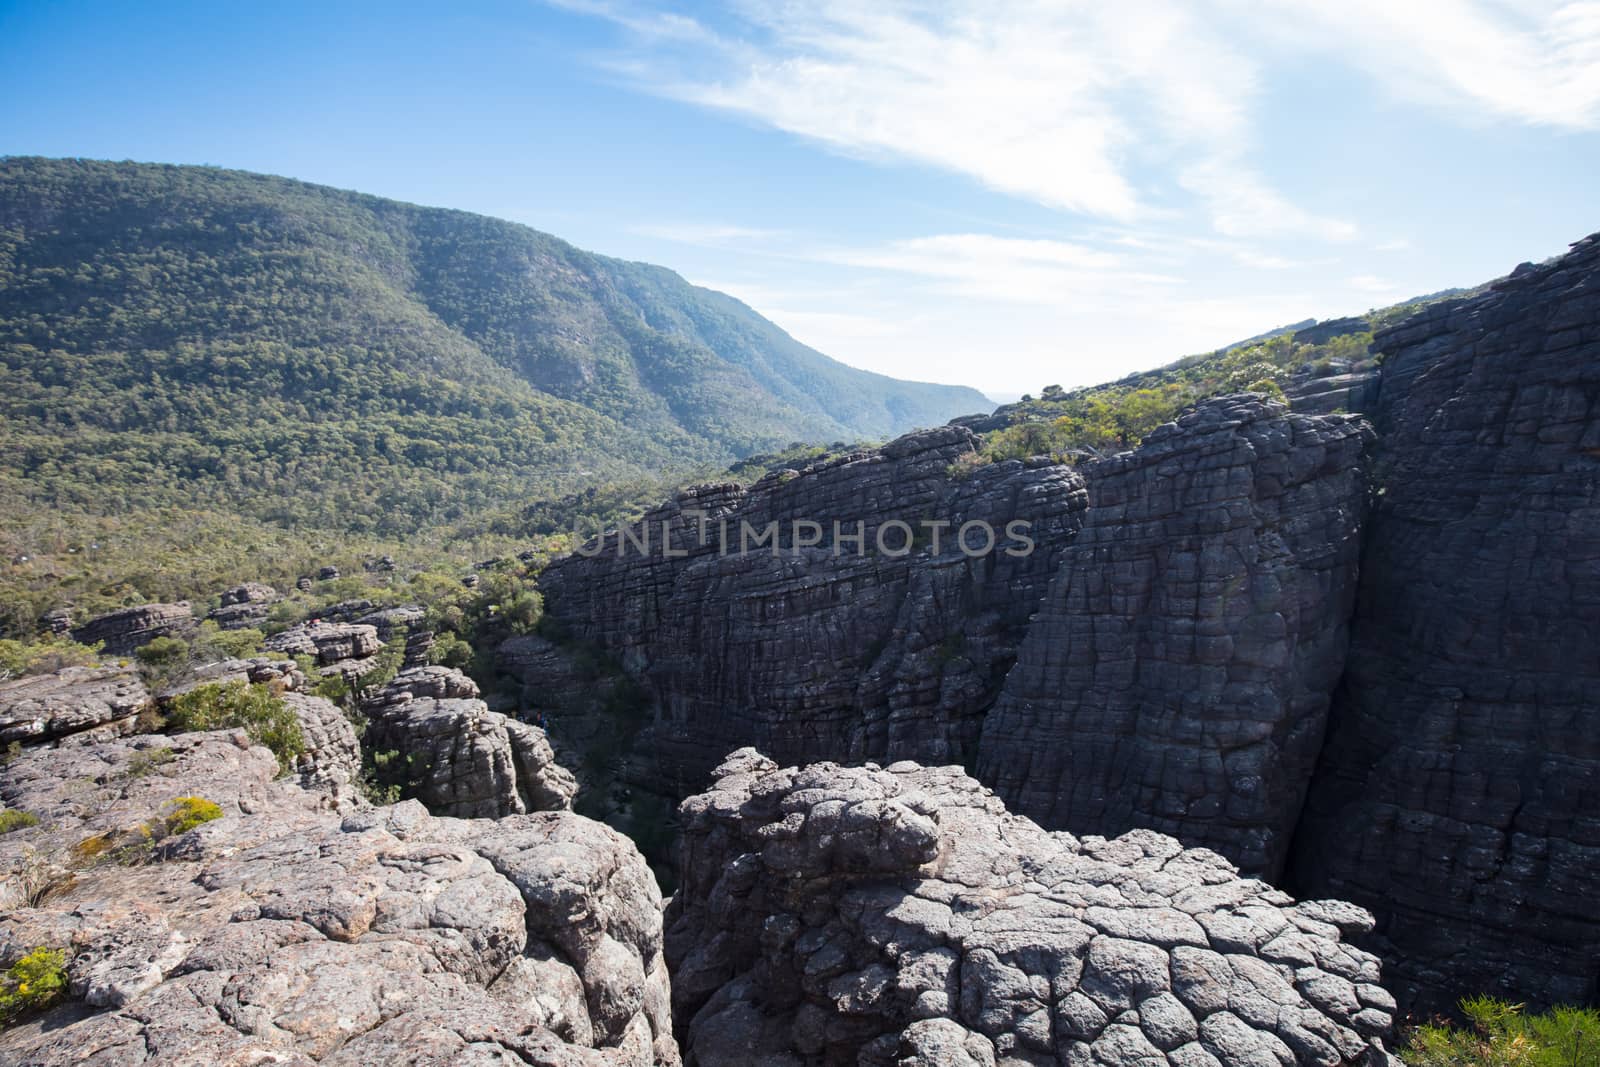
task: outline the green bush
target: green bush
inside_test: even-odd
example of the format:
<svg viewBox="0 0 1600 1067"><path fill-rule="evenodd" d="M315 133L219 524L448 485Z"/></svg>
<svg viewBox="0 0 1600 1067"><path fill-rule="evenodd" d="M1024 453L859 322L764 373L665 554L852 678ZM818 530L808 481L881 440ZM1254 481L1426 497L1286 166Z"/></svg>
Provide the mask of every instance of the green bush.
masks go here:
<svg viewBox="0 0 1600 1067"><path fill-rule="evenodd" d="M169 802L163 818L163 828L168 836L181 834L202 824L223 817L223 812L219 805L202 797L194 796L182 796Z"/></svg>
<svg viewBox="0 0 1600 1067"><path fill-rule="evenodd" d="M177 681L188 672L191 655L189 644L180 638L162 636L154 639L136 650L135 656L147 681L158 689Z"/></svg>
<svg viewBox="0 0 1600 1067"><path fill-rule="evenodd" d="M295 758L306 751L304 735L293 712L265 686L233 681L225 684L208 683L171 699L167 713L169 728L176 732L243 728L252 740L269 748L277 758L282 773L292 768Z"/></svg>
<svg viewBox="0 0 1600 1067"><path fill-rule="evenodd" d="M1541 1014L1524 1014L1522 1006L1486 996L1464 999L1460 1005L1469 1025L1460 1028L1442 1023L1425 1024L1412 1032L1400 1056L1410 1067L1593 1067L1600 1062L1600 1010L1559 1006Z"/></svg>
<svg viewBox="0 0 1600 1067"><path fill-rule="evenodd" d="M67 638L46 637L32 643L9 639L0 639L0 681L27 675L50 673L65 667L93 665L98 662L99 645L91 646L81 645Z"/></svg>
<svg viewBox="0 0 1600 1067"><path fill-rule="evenodd" d="M465 640L452 633L444 632L439 635L434 644L429 657L431 663L459 669L467 666L472 660L474 653L472 646Z"/></svg>
<svg viewBox="0 0 1600 1067"><path fill-rule="evenodd" d="M221 658L245 658L258 653L265 638L262 630L250 628L231 630L225 630L208 620L202 623L194 644L195 652L206 659Z"/></svg>
<svg viewBox="0 0 1600 1067"><path fill-rule="evenodd" d="M40 821L38 817L31 813L17 809L7 809L0 812L0 835L37 825Z"/></svg>
<svg viewBox="0 0 1600 1067"><path fill-rule="evenodd" d="M25 955L0 975L0 1029L10 1025L26 1014L44 1010L66 995L68 987L65 952L40 946Z"/></svg>

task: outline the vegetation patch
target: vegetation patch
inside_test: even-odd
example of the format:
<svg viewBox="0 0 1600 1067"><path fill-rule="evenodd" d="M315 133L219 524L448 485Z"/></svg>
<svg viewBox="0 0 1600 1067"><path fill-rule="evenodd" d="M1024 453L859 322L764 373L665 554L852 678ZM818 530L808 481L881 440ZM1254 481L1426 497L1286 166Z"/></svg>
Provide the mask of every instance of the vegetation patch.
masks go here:
<svg viewBox="0 0 1600 1067"><path fill-rule="evenodd" d="M38 825L40 821L38 817L32 813L17 809L7 809L0 812L0 835Z"/></svg>
<svg viewBox="0 0 1600 1067"><path fill-rule="evenodd" d="M167 836L176 836L204 823L221 818L224 814L220 806L209 800L196 796L182 796L170 801L165 807L161 825Z"/></svg>
<svg viewBox="0 0 1600 1067"><path fill-rule="evenodd" d="M135 752L129 759L124 774L128 779L137 779L150 775L175 760L176 754L171 747L159 747L147 750Z"/></svg>
<svg viewBox="0 0 1600 1067"><path fill-rule="evenodd" d="M0 975L0 1028L8 1027L29 1015L45 1010L66 996L69 985L66 969L66 955L62 950L40 947L29 952Z"/></svg>
<svg viewBox="0 0 1600 1067"><path fill-rule="evenodd" d="M270 749L278 759L281 774L293 768L296 757L306 752L305 739L298 720L284 702L267 687L236 680L228 683L209 683L172 698L167 709L167 721L170 729L180 732L243 728L252 741Z"/></svg>
<svg viewBox="0 0 1600 1067"><path fill-rule="evenodd" d="M36 674L47 674L71 666L89 666L97 663L100 645L88 646L81 645L67 638L48 636L32 641L23 641L12 639L0 639L0 681Z"/></svg>
<svg viewBox="0 0 1600 1067"><path fill-rule="evenodd" d="M1467 1025L1457 1027L1444 1022L1425 1024L1412 1032L1400 1056L1411 1067L1593 1067L1600 1062L1600 1012L1592 1008L1556 1007L1545 1013L1527 1014L1521 1005L1486 996L1466 998L1460 1005Z"/></svg>

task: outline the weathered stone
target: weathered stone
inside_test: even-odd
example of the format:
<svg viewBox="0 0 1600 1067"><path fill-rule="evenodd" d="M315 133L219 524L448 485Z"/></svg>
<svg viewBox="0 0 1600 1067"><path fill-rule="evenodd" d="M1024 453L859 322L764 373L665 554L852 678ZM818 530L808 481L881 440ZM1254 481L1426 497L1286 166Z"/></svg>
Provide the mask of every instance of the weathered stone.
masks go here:
<svg viewBox="0 0 1600 1067"><path fill-rule="evenodd" d="M669 1025L667 978L661 960L660 896L646 866L625 837L567 811L515 816L493 823L432 818L417 802L333 813L327 793L278 776L275 757L237 732L123 739L21 756L0 771L0 801L39 814L40 825L0 836L0 966L43 944L66 949L72 1001L0 1035L0 1062L22 1065L199 1063L365 1064L532 1063L565 1067L673 1067L680 1062ZM220 805L223 817L161 842L143 862L97 862L85 842L138 840L138 826L159 826L170 799L199 795ZM160 746L171 752L165 760L140 770L134 760Z"/></svg>
<svg viewBox="0 0 1600 1067"><path fill-rule="evenodd" d="M1366 487L1361 456L1369 431L1354 417L1288 415L1281 405L1249 394L1207 402L1149 435L1138 450L1084 466L1092 502L1086 525L1062 552L1060 568L994 708L985 719L977 773L1018 811L1052 827L1111 834L1142 825L1218 850L1249 872L1273 877L1282 866L1322 739L1331 693L1343 667L1348 615L1353 601Z"/></svg>
<svg viewBox="0 0 1600 1067"><path fill-rule="evenodd" d="M1338 976L1247 950L1224 955L1205 945L1174 944L1172 919L1141 923L1141 916L1228 914L1265 930L1293 928L1320 956L1346 952L1376 967L1375 959L1344 943L1336 925L1301 932L1292 922L1293 901L1259 881L1244 879L1218 855L1142 830L1111 841L1049 832L1007 811L992 793L954 767L926 768L904 761L884 770L827 764L782 769L749 749L727 759L711 790L683 802L679 865L683 884L668 906L666 943L677 1023L695 1063L968 1065L1000 1063L1170 1067L1267 1063L1285 1067L1322 1032L1342 1039L1331 1065L1392 1065L1380 1036L1360 1028L1365 1003L1343 996Z"/></svg>
<svg viewBox="0 0 1600 1067"><path fill-rule="evenodd" d="M174 603L155 603L132 607L95 617L72 631L73 640L86 645L102 644L102 652L110 656L129 656L140 647L159 637L188 637L196 625L188 602Z"/></svg>
<svg viewBox="0 0 1600 1067"><path fill-rule="evenodd" d="M569 808L576 789L575 779L558 764L542 729L488 710L471 679L455 670L434 666L404 671L362 704L368 720L364 742L374 753L384 753L391 769L432 812L441 815L496 818L511 814Z"/></svg>
<svg viewBox="0 0 1600 1067"><path fill-rule="evenodd" d="M82 743L133 732L139 713L150 704L150 697L137 672L130 667L101 666L93 667L69 667L52 674L29 676L0 683L0 747L17 741L23 744L53 744Z"/></svg>
<svg viewBox="0 0 1600 1067"><path fill-rule="evenodd" d="M299 624L266 639L263 645L265 651L295 656L301 655L314 657L319 666L333 665L342 661L361 659L375 655L383 647L374 626L329 622L315 620Z"/></svg>
<svg viewBox="0 0 1600 1067"><path fill-rule="evenodd" d="M223 629L239 629L255 627L266 621L271 606L282 598L272 586L261 583L245 583L221 593L218 607L207 614L207 618Z"/></svg>

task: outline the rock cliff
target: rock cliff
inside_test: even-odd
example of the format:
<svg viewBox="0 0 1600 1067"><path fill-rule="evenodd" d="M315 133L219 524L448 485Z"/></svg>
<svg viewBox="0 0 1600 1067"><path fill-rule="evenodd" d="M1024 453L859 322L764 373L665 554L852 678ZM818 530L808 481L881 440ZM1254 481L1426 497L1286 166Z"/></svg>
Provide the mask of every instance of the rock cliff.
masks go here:
<svg viewBox="0 0 1600 1067"><path fill-rule="evenodd" d="M1063 550L1060 568L983 729L977 773L1016 810L1054 828L1110 834L1147 826L1220 851L1249 872L1273 878L1280 871L1323 738L1330 697L1343 668L1367 491L1361 451L1370 433L1358 417L1287 414L1281 404L1243 396L1208 403L1150 434L1138 450L1082 466L1092 503L1085 526Z"/></svg>
<svg viewBox="0 0 1600 1067"><path fill-rule="evenodd" d="M0 746L12 744L73 744L134 732L139 713L149 705L151 698L137 672L127 666L102 665L70 667L51 674L29 676L0 683Z"/></svg>
<svg viewBox="0 0 1600 1067"><path fill-rule="evenodd" d="M1221 856L1145 830L1110 839L1044 832L954 767L843 768L830 764L783 770L750 749L724 763L711 790L684 802L680 865L685 882L668 907L667 957L673 973L673 1004L688 1063L701 1067L859 1064L863 1067L975 1067L994 1064L1175 1067L1398 1065L1383 1047L1395 1004L1379 983L1379 961L1342 939L1370 928L1372 918L1358 907L1326 901L1301 902L1237 872Z"/></svg>
<svg viewBox="0 0 1600 1067"><path fill-rule="evenodd" d="M1538 1001L1595 1002L1600 974L1600 818L1600 493L1600 238L1591 237L1551 264L1524 267L1480 297L1442 303L1376 337L1374 347L1385 353L1376 408L1382 494L1368 523L1350 656L1293 858L1295 885L1364 902L1378 914L1402 993L1436 1004L1463 990L1489 990Z"/></svg>
<svg viewBox="0 0 1600 1067"><path fill-rule="evenodd" d="M991 704L1064 545L1081 522L1086 501L1081 481L1069 468L1013 461L960 472L958 461L974 452L976 437L960 426L909 434L881 448L831 458L800 471L776 471L746 490L736 485L699 487L590 547L591 558L575 555L553 563L540 580L548 609L578 640L598 645L646 682L659 710L647 745L655 779L683 792L696 789L729 748L753 743L787 761L838 756L962 761L974 758L982 713ZM747 529L757 537L776 523L779 552L742 540ZM961 545L959 533L967 523L985 523L996 539L993 552L977 555L987 535L975 524ZM547 684L534 657L524 657L524 678L537 687ZM1023 552L1006 527L1020 519L1034 550ZM654 538L648 553L622 536Z"/></svg>

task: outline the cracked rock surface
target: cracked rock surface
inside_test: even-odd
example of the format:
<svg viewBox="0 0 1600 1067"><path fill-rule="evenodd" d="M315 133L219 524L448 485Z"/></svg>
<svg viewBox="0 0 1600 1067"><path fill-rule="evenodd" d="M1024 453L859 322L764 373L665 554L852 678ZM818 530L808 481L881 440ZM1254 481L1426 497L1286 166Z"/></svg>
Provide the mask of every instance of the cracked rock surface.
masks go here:
<svg viewBox="0 0 1600 1067"><path fill-rule="evenodd" d="M95 617L71 631L74 641L86 645L101 644L103 653L109 656L129 656L140 647L159 637L170 636L187 637L196 626L191 607L187 602L172 603L152 603L123 609Z"/></svg>
<svg viewBox="0 0 1600 1067"><path fill-rule="evenodd" d="M73 1000L0 1036L0 1062L25 1067L76 1064L536 1064L551 1067L645 1067L677 1064L661 948L660 895L632 843L599 824L565 811L512 816L498 821L437 819L415 801L379 808L348 802L341 813L328 793L278 778L273 754L236 731L131 738L26 754L0 771L0 800L39 815L41 824L0 837L0 965L42 945L66 948ZM118 862L83 845L160 819L173 798L194 794L217 803L224 816L158 842L140 859ZM173 754L153 769L132 759L159 746Z"/></svg>
<svg viewBox="0 0 1600 1067"><path fill-rule="evenodd" d="M688 1063L700 1067L848 1064L923 1067L1000 1064L1141 1067L1396 1067L1384 1046L1396 1005L1380 983L1379 960L1343 940L1372 927L1367 911L1338 901L1297 902L1262 882L1242 877L1222 856L1143 829L1110 840L1049 831L1006 811L1000 800L958 768L914 765L784 768L746 748L728 757L711 789L684 802L680 865L684 882L668 907L667 956L673 971L673 1006Z"/></svg>

